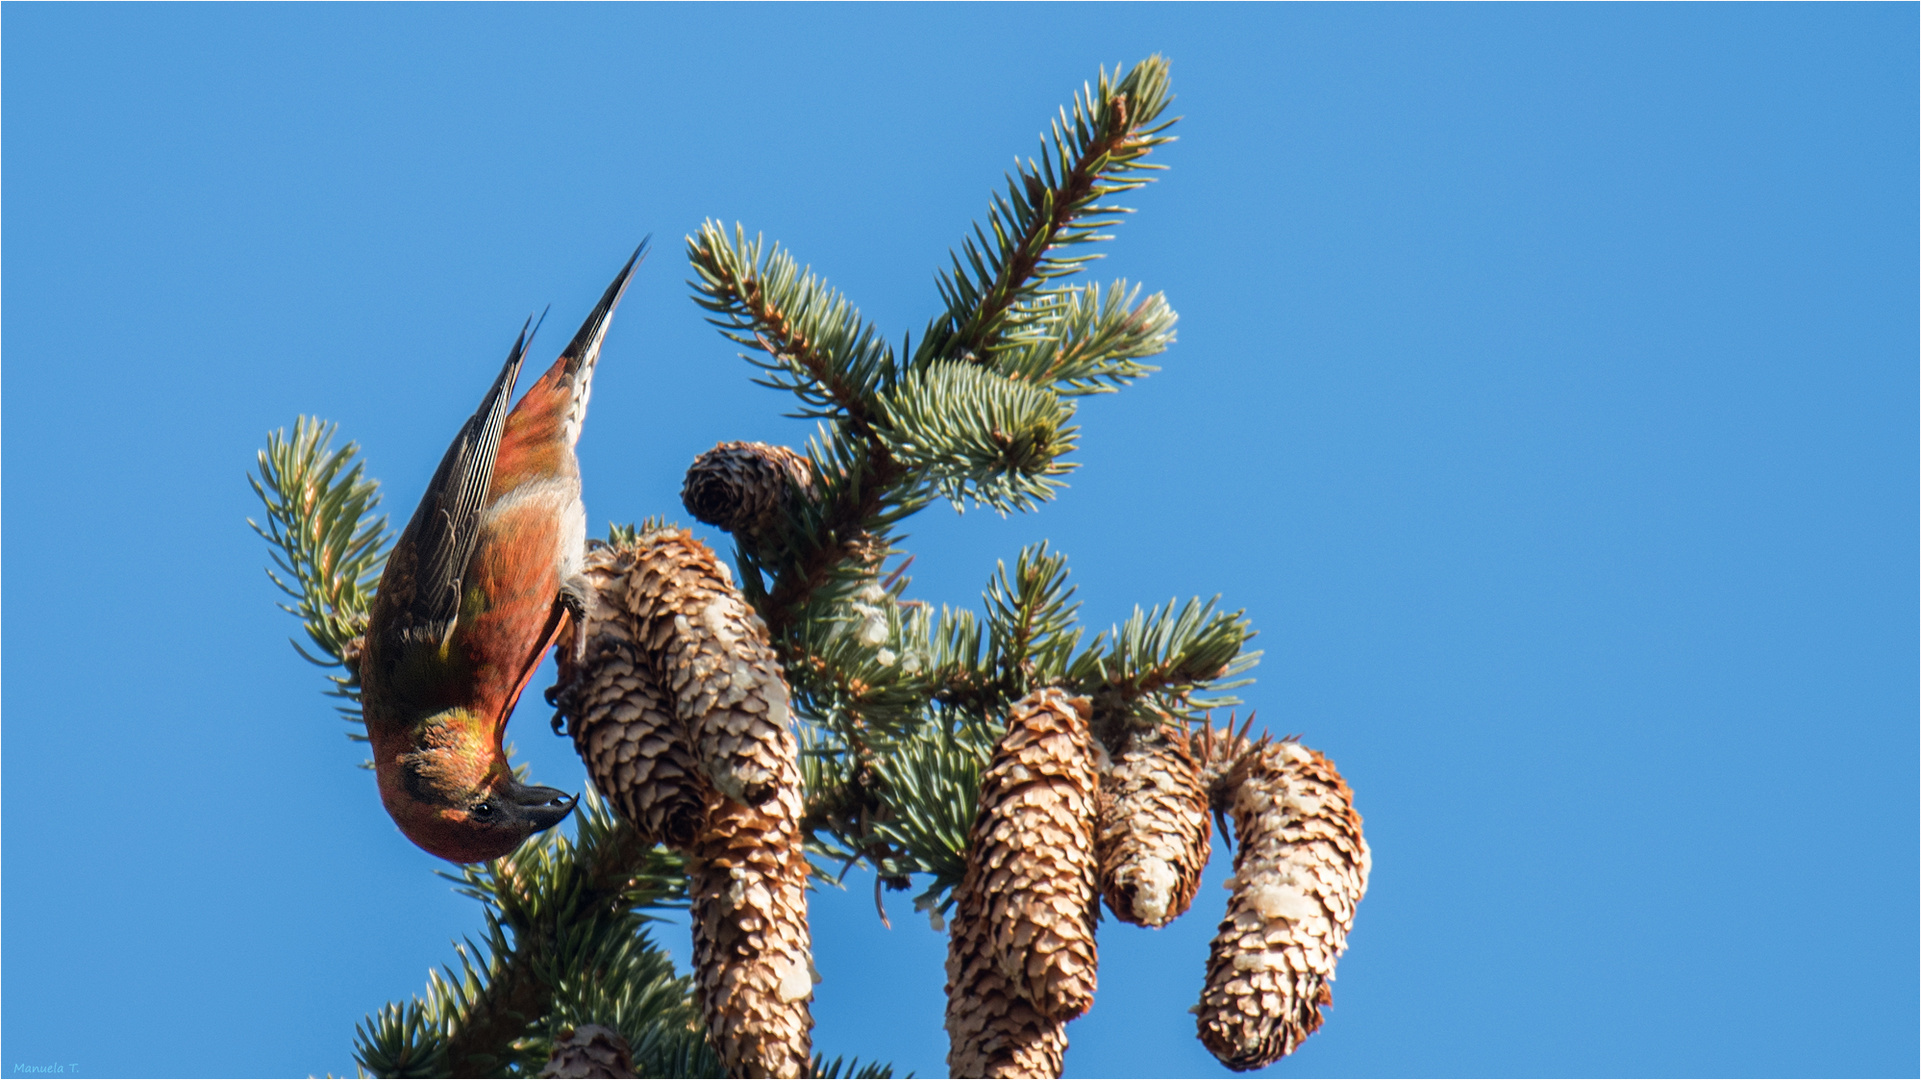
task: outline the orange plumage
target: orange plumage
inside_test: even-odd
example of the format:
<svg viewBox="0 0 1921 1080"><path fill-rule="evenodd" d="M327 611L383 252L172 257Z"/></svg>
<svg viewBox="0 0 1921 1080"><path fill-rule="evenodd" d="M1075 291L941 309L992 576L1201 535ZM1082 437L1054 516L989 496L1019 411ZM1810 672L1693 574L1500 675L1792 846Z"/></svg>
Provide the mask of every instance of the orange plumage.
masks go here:
<svg viewBox="0 0 1921 1080"><path fill-rule="evenodd" d="M509 414L506 409L528 343L525 329L480 408L457 436L389 557L373 607L361 666L362 702L383 802L402 832L428 852L456 862L474 862L506 855L529 835L564 820L575 802L557 789L523 784L513 777L504 747L505 726L518 698L567 618L580 611L586 520L575 452L602 340L646 244L642 243L568 346Z"/></svg>

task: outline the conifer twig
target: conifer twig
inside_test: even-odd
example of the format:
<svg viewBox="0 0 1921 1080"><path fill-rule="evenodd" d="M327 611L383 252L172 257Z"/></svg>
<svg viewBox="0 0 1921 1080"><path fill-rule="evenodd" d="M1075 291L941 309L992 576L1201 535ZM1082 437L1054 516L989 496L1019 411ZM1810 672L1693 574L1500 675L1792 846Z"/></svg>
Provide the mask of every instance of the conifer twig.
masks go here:
<svg viewBox="0 0 1921 1080"><path fill-rule="evenodd" d="M950 304L945 326L930 327L916 363L940 357L972 357L985 363L1020 307L1051 279L1073 273L1092 256L1065 257L1055 252L1069 245L1108 238L1098 232L1119 220L1101 215L1127 213L1126 208L1098 205L1099 198L1142 186L1147 180L1131 174L1160 167L1140 162L1154 147L1172 140L1162 132L1175 121L1157 122L1169 101L1167 61L1158 54L1111 78L1103 68L1096 85L1075 96L1072 114L1063 109L1044 144L1039 162L1029 160L989 212L990 230L976 228L948 273L942 274L942 286Z"/></svg>
<svg viewBox="0 0 1921 1080"><path fill-rule="evenodd" d="M377 1075L499 1076L510 1065L536 1068L546 1055L540 1023L553 1011L561 982L629 944L646 920L645 909L678 905L686 884L679 858L646 844L590 792L581 810L574 840L546 833L501 860L442 874L484 905L486 929L480 942L457 949L459 970L431 977L427 994L403 1007L391 1005L362 1024L356 1055L362 1067Z"/></svg>
<svg viewBox="0 0 1921 1080"><path fill-rule="evenodd" d="M323 654L317 657L294 640L293 647L305 659L319 666L341 668L345 674L330 676L330 695L350 703L338 709L346 719L359 722L358 645L391 539L385 516L376 513L380 500L377 482L365 476L357 442L333 448L337 425L300 415L291 434L284 429L269 433L267 447L257 453L257 472L247 480L266 511L265 526L248 519L248 524L275 549L270 553L279 572L269 568L266 575L294 602L280 607L300 619L310 642Z"/></svg>
<svg viewBox="0 0 1921 1080"><path fill-rule="evenodd" d="M797 265L777 244L768 249L758 237L750 243L738 224L731 242L719 224L708 220L688 242L688 258L697 273L695 301L714 315L710 320L732 340L765 353L770 360L755 363L786 374L789 380L772 384L795 392L822 414L846 420L871 443L873 432L872 369L891 365L891 353L840 296Z"/></svg>

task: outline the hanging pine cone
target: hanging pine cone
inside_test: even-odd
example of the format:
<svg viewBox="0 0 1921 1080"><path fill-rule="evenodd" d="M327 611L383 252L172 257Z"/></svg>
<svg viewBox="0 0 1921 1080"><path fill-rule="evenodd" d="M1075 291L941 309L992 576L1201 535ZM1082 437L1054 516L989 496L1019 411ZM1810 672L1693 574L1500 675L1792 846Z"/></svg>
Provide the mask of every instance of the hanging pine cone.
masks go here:
<svg viewBox="0 0 1921 1080"><path fill-rule="evenodd" d="M731 1076L799 1077L810 1063L812 969L804 889L808 871L798 822L802 805L795 739L786 727L788 694L762 625L733 590L728 573L707 548L680 529L655 529L626 545L595 545L587 557L588 596L583 657L576 662L571 636L564 643L560 689L555 698L596 783L643 835L682 847L687 854L696 990L708 1034Z"/></svg>
<svg viewBox="0 0 1921 1080"><path fill-rule="evenodd" d="M699 520L756 543L769 539L779 530L788 510L790 491L808 492L814 484L814 469L807 457L784 446L752 442L729 442L720 444L696 458L686 474L682 494L683 506Z"/></svg>
<svg viewBox="0 0 1921 1080"><path fill-rule="evenodd" d="M630 588L642 559L638 546L594 544L586 557L584 574L589 583L582 655L576 661L572 627L562 636L555 701L594 784L647 842L684 848L694 837L705 815L705 787L683 723L638 643L642 636L641 621L629 604Z"/></svg>
<svg viewBox="0 0 1921 1080"><path fill-rule="evenodd" d="M1164 725L1151 730L1127 732L1102 775L1096 840L1101 892L1110 911L1122 921L1146 927L1161 927L1186 911L1194 897L1210 852L1207 796L1184 729Z"/></svg>
<svg viewBox="0 0 1921 1080"><path fill-rule="evenodd" d="M544 1078L566 1078L570 1080L626 1080L637 1075L633 1069L629 1044L619 1033L601 1025L583 1025L575 1029L564 1030L554 1044L549 1060L537 1076Z"/></svg>
<svg viewBox="0 0 1921 1080"><path fill-rule="evenodd" d="M1371 859L1349 788L1327 758L1293 741L1262 745L1243 755L1223 781L1239 841L1228 909L1211 947L1207 978L1197 1012L1200 1041L1225 1065L1240 1072L1265 1067L1292 1052L1323 1023L1322 1006L1331 1003L1330 981L1367 882Z"/></svg>
<svg viewBox="0 0 1921 1080"><path fill-rule="evenodd" d="M765 626L733 588L728 571L708 548L682 529L659 529L640 536L626 603L639 621L640 645L672 700L677 718L686 724L696 759L708 778L727 798L756 807L775 795L794 759L794 741L787 729L789 696L779 665L769 645Z"/></svg>
<svg viewBox="0 0 1921 1080"><path fill-rule="evenodd" d="M991 764L982 776L976 821L970 833L967 868L958 889L947 966L949 1067L959 1077L1057 1076L1066 1042L1062 1025L1091 1006L1096 981L1094 819L1097 772L1088 728L1089 704L1055 689L1042 689L1015 703Z"/></svg>
<svg viewBox="0 0 1921 1080"><path fill-rule="evenodd" d="M798 823L803 804L790 744L786 767L775 795L759 808L746 807L713 793L709 798L707 826L689 851L688 871L697 994L707 1031L731 1077L800 1077L809 1069L813 971L805 892L808 870Z"/></svg>

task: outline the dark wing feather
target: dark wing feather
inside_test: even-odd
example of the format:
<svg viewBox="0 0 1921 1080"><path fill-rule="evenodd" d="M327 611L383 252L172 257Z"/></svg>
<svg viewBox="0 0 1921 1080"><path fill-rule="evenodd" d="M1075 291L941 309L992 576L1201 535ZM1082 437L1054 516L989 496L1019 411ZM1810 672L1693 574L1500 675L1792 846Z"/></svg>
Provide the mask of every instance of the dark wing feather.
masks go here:
<svg viewBox="0 0 1921 1080"><path fill-rule="evenodd" d="M524 327L505 364L476 413L466 422L443 458L407 529L412 533L415 570L412 592L402 616L402 632L415 640L443 640L459 610L463 577L480 535L479 525L515 383L530 339L529 328Z"/></svg>

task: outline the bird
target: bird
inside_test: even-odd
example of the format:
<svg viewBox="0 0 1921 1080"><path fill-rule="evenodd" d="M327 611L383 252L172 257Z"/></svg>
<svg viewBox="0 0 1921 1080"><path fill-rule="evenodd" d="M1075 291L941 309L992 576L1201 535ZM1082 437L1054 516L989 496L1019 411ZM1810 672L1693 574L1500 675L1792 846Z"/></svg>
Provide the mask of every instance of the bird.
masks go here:
<svg viewBox="0 0 1921 1080"><path fill-rule="evenodd" d="M584 619L586 523L576 449L601 348L615 311L649 244L643 240L551 368L532 385L510 413L507 408L537 324L529 318L476 412L457 433L389 555L370 611L359 668L363 712L383 805L406 838L435 856L457 863L481 862L507 855L529 836L559 824L574 810L579 796L518 780L504 747L505 726L530 678L567 623Z"/></svg>

